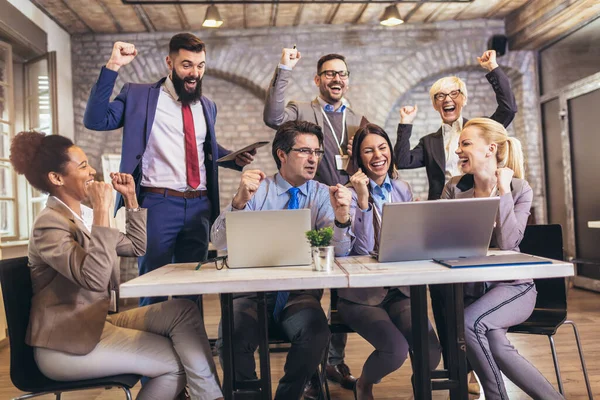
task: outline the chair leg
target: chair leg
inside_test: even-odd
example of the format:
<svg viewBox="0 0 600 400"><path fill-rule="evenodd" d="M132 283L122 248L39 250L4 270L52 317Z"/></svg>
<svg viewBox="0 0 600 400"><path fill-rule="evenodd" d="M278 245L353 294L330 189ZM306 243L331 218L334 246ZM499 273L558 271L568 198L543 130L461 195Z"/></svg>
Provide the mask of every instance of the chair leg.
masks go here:
<svg viewBox="0 0 600 400"><path fill-rule="evenodd" d="M129 388L125 387L126 386L121 386L121 387L125 393L126 397L126 400L132 400L132 396Z"/></svg>
<svg viewBox="0 0 600 400"><path fill-rule="evenodd" d="M320 365L320 370L318 371L319 379L319 388L318 399L323 400L331 400L328 384L326 376L326 368L328 356L330 341L330 339L322 357ZM325 390L322 390L324 386Z"/></svg>
<svg viewBox="0 0 600 400"><path fill-rule="evenodd" d="M572 326L574 333L578 350L585 382L589 399L589 400L593 400L593 397L590 384L583 352L581 344L580 339L579 333L575 323L571 320L567 320L562 324L568 324Z"/></svg>
<svg viewBox="0 0 600 400"><path fill-rule="evenodd" d="M564 390L561 377L559 363L558 365L558 360L556 352L554 340L552 335L548 335L548 336L550 343L553 360L556 375L560 394L564 396Z"/></svg>

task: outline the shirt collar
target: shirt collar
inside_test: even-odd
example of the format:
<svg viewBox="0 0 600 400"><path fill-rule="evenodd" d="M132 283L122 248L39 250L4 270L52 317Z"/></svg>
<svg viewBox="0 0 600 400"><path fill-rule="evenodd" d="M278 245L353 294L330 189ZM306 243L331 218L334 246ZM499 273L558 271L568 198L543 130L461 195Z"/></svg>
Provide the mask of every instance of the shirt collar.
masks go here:
<svg viewBox="0 0 600 400"><path fill-rule="evenodd" d="M71 212L75 218L82 222L85 227L91 232L91 230L93 223L93 209L90 208L82 204L80 206L82 216L80 216L76 213L56 196L51 196L54 200L61 204Z"/></svg>
<svg viewBox="0 0 600 400"><path fill-rule="evenodd" d="M180 103L179 96L176 91L172 80L170 75L168 76L167 76L163 84L163 87L171 98L176 101ZM191 103L194 104L196 103Z"/></svg>
<svg viewBox="0 0 600 400"><path fill-rule="evenodd" d="M443 134L448 134L453 132L454 131L458 132L462 131L463 125L463 119L461 115L452 125L444 123L442 123L442 126Z"/></svg>
<svg viewBox="0 0 600 400"><path fill-rule="evenodd" d="M326 102L319 96L318 95L317 99L322 108L327 112L342 112L347 108L349 108L349 103L347 99L346 98L342 98L342 105L336 110L334 109L332 105Z"/></svg>
<svg viewBox="0 0 600 400"><path fill-rule="evenodd" d="M374 194L376 194L383 198L385 198L387 193L389 193L392 191L392 187L389 175L386 175L385 179L382 185L380 186L371 179L370 180L370 184Z"/></svg>
<svg viewBox="0 0 600 400"><path fill-rule="evenodd" d="M277 194L278 196L288 192L292 185L283 178L280 173L276 173L274 179L277 190ZM298 187L300 191L304 196L308 196L308 184L312 181L307 181L302 185Z"/></svg>

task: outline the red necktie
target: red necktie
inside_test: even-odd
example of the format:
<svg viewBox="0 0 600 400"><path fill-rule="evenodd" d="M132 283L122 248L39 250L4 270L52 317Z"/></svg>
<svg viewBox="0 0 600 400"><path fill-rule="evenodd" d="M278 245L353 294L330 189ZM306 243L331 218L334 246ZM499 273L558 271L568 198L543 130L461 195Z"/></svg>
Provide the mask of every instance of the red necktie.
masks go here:
<svg viewBox="0 0 600 400"><path fill-rule="evenodd" d="M186 170L187 183L192 189L197 189L200 184L200 171L198 157L198 152L193 117L189 104L182 104L183 123L183 127L185 139Z"/></svg>

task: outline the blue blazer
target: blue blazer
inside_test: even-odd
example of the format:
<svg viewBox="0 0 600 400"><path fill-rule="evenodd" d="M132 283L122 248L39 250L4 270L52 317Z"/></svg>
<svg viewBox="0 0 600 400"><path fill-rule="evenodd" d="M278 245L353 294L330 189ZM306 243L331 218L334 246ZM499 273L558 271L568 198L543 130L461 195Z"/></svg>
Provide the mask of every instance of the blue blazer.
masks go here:
<svg viewBox="0 0 600 400"><path fill-rule="evenodd" d="M107 131L123 128L123 133L120 172L132 174L135 180L138 195L141 179L141 162L152 128L161 87L166 77L153 84L141 84L129 83L125 84L118 96L111 102L110 98L117 78L118 73L103 67L96 83L92 88L84 116L84 125L87 129L99 131ZM218 166L215 160L231 153L217 144L214 127L217 111L216 105L203 95L200 100L202 104L207 127L207 133L204 147L208 194L211 202L211 223L219 216ZM221 164L225 167L238 170L243 169L233 161ZM124 205L122 197L118 194L115 211Z"/></svg>

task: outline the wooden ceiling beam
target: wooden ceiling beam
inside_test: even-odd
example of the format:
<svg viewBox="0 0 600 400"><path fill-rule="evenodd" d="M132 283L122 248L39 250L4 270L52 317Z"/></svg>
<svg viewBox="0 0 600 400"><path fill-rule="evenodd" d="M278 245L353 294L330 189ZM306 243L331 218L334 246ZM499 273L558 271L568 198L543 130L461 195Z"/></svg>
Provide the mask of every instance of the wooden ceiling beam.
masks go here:
<svg viewBox="0 0 600 400"><path fill-rule="evenodd" d="M417 4L406 14L406 15L403 19L405 23L409 22L410 18L422 7L424 3L422 2Z"/></svg>
<svg viewBox="0 0 600 400"><path fill-rule="evenodd" d="M426 23L431 22L435 22L435 18L437 18L444 10L447 6L448 5L443 3L438 6L425 18L423 22Z"/></svg>
<svg viewBox="0 0 600 400"><path fill-rule="evenodd" d="M134 10L136 14L148 32L156 32L156 29L153 24L148 15L144 9L142 5L133 5Z"/></svg>
<svg viewBox="0 0 600 400"><path fill-rule="evenodd" d="M369 5L369 3L362 4L352 21L352 24L358 24L360 21L365 12Z"/></svg>
<svg viewBox="0 0 600 400"><path fill-rule="evenodd" d="M278 4L279 3L275 2L272 4L271 11L270 22L270 26L275 27L277 22L278 10Z"/></svg>
<svg viewBox="0 0 600 400"><path fill-rule="evenodd" d="M493 18L496 14L506 6L513 0L501 0L497 2L497 3L489 12L485 14L485 18Z"/></svg>
<svg viewBox="0 0 600 400"><path fill-rule="evenodd" d="M296 13L296 17L295 15L293 26L299 26L299 24L300 24L304 6L304 3L303 3L301 4L300 4Z"/></svg>
<svg viewBox="0 0 600 400"><path fill-rule="evenodd" d="M341 4L342 3L337 3L339 4L335 4L333 8L330 11L329 15L326 20L325 23L328 24L332 24L340 8Z"/></svg>
<svg viewBox="0 0 600 400"><path fill-rule="evenodd" d="M181 4L176 4L175 6L181 26L183 30L187 31L191 30L191 26L184 12Z"/></svg>
<svg viewBox="0 0 600 400"><path fill-rule="evenodd" d="M88 31L93 33L95 32L81 17L69 4L64 1L66 0L60 0L60 2L64 8L66 8L70 12L85 26Z"/></svg>
<svg viewBox="0 0 600 400"><path fill-rule="evenodd" d="M247 4L243 4L243 28L246 29L248 28L248 24L247 15L248 15Z"/></svg>
<svg viewBox="0 0 600 400"><path fill-rule="evenodd" d="M103 0L96 0L96 1L99 6L103 11L109 18L114 25L118 33L122 33L123 31L122 25L118 22L114 15L106 5Z"/></svg>

